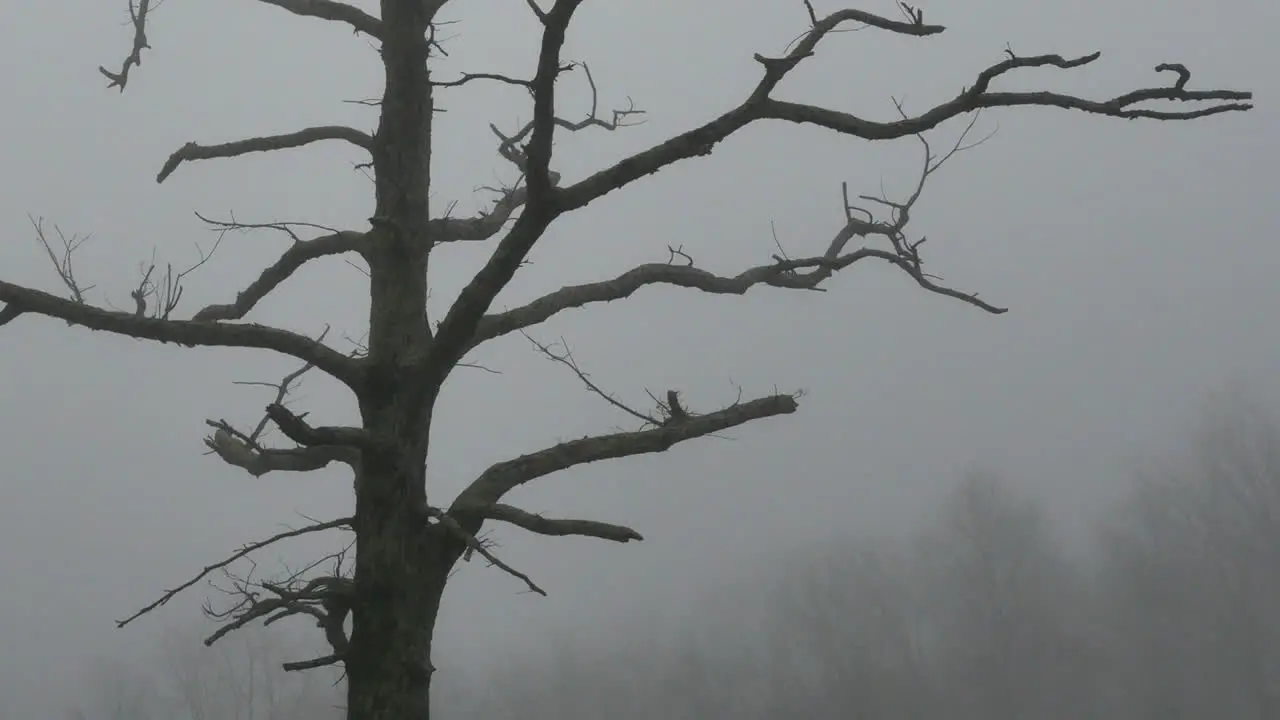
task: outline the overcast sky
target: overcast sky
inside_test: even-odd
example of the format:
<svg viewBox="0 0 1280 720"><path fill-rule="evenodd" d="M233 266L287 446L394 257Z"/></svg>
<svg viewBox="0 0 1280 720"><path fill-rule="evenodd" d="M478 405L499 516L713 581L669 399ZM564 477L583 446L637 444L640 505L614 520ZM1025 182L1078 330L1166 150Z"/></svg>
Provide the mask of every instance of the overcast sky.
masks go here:
<svg viewBox="0 0 1280 720"><path fill-rule="evenodd" d="M1000 81L1004 89L1046 87L1097 97L1170 80L1151 71L1157 62L1187 63L1193 87L1254 89L1259 108L1191 123L1128 122L1041 109L986 114L977 129L998 134L936 175L916 210L912 236L929 235L927 261L952 284L1013 309L999 318L924 291L883 265L858 265L832 280L826 293L757 292L727 299L667 288L645 290L630 300L564 314L535 333L540 340L566 339L595 381L640 404L649 390L680 389L695 412L773 390L807 390L800 413L642 459L593 466L530 483L512 499L528 509L632 524L648 540L627 546L499 533L505 559L531 573L552 596L531 597L511 578L477 564L465 567L445 601L436 665L479 662L498 648L526 645L569 626L588 633L624 620L678 618L692 596L800 541L907 525L941 488L971 467L993 468L1046 494L1067 522L1080 522L1144 459L1169 445L1209 394L1233 387L1280 400L1277 181L1278 4L1256 0L1195 1L927 2L926 19L949 26L945 35L920 41L867 31L831 36L778 94L889 119L895 95L914 113L954 94L1011 44L1018 53L1104 54L1082 71L1026 71ZM251 221L299 220L364 229L371 206L371 183L352 167L363 158L342 144L184 166L159 187L154 174L177 146L342 123L373 129L373 110L349 102L381 91L376 52L347 30L246 0L164 3L153 15L150 50L121 97L94 69L119 64L130 40L123 0L8 2L1 27L0 277L59 290L26 215L93 237L76 260L95 302L125 306L143 260L191 262L214 238L192 212ZM5 470L0 515L0 648L0 696L11 709L54 709L84 656L132 654L169 625L195 616L204 593L186 594L153 619L116 631L112 622L245 541L310 516L348 514L351 478L340 472L253 478L202 453L206 417L252 424L270 397L232 381L276 379L296 364L268 354L154 346L28 316L0 330L0 448ZM919 168L920 145L910 140L875 146L807 128L762 123L720 145L713 156L683 163L557 223L499 305L511 305L560 286L611 276L681 245L705 268L733 274L774 254L771 222L789 254L817 254L841 224L840 182L858 192L904 194ZM759 76L751 54L778 55L807 22L799 0L592 2L579 13L564 55L589 62L606 107L636 100L649 121L623 132L558 135L556 167L573 179L736 105ZM476 357L502 375L467 369L452 378L435 419L428 494L441 504L490 463L564 439L629 425L516 335ZM470 214L491 198L473 189L514 179L495 153L488 122L512 131L530 117L528 98L510 87L447 91L436 131L434 205ZM442 76L462 69L531 75L538 39L531 13L519 0L454 1ZM338 258L306 267L252 316L307 333L361 336L366 315L365 277ZM281 236L233 235L188 285L185 309L228 300L285 246ZM485 258L486 247L447 247L432 256L434 316ZM334 424L355 418L351 400L317 375L305 384L294 406ZM581 75L561 81L562 114L585 112L589 102ZM333 544L318 540L264 556L302 559ZM937 131L938 144L954 138L964 122ZM861 7L893 15L889 0Z"/></svg>

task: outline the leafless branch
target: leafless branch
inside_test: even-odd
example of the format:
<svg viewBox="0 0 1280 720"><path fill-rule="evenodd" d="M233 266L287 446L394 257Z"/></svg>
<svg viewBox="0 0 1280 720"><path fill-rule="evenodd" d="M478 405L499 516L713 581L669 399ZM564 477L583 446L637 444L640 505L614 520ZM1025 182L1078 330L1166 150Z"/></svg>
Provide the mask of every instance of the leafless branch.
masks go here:
<svg viewBox="0 0 1280 720"><path fill-rule="evenodd" d="M344 463L355 469L359 458L358 448L348 443L313 444L289 449L268 448L263 446L262 440L270 422L275 421L281 411L272 412L270 408L278 407L293 418L298 417L284 409L286 399L297 383L314 366L306 364L282 378L278 383L251 382L243 381L235 384L267 386L275 390L275 397L253 431L244 434L224 420L206 420L206 424L214 428L214 433L204 439L205 445L227 463L245 470L256 477L274 471L305 472L322 468L335 461ZM304 430L299 437L309 437ZM319 337L322 341L327 331ZM296 433L298 428L290 427Z"/></svg>
<svg viewBox="0 0 1280 720"><path fill-rule="evenodd" d="M798 405L794 396L777 394L734 405L711 413L689 416L681 422L669 423L657 428L589 437L563 442L549 448L495 464L486 470L461 493L453 503L450 514L483 513L511 490L533 479L583 464L604 460L665 451L679 443L705 436L758 419L796 412Z"/></svg>
<svg viewBox="0 0 1280 720"><path fill-rule="evenodd" d="M598 538L623 543L633 540L640 541L644 538L636 531L628 527L595 521L571 519L551 519L504 504L494 504L484 511L485 519L506 522L534 533L551 536L581 536Z"/></svg>
<svg viewBox="0 0 1280 720"><path fill-rule="evenodd" d="M81 304L87 303L84 294L95 286L83 286L76 277L73 259L74 253L88 240L89 236L80 237L73 235L68 237L55 224L54 231L58 236L61 248L55 251L45 232L43 219L28 217L35 231L37 240L45 250L51 263L63 284L68 290L72 300Z"/></svg>
<svg viewBox="0 0 1280 720"><path fill-rule="evenodd" d="M258 0L261 2L281 8L297 15L349 24L357 32L362 32L374 38L382 38L382 21L353 6L331 0Z"/></svg>
<svg viewBox="0 0 1280 720"><path fill-rule="evenodd" d="M434 507L429 507L427 511L429 516L438 522L466 544L468 557L473 552L482 556L492 565L524 582L530 591L546 597L547 593L532 580L528 575L517 570L495 556L491 550L470 531L464 528L450 513Z"/></svg>
<svg viewBox="0 0 1280 720"><path fill-rule="evenodd" d="M425 365L427 374L442 380L465 354L465 349L478 324L493 300L524 262L529 252L557 214L554 194L556 181L550 168L553 135L556 127L555 100L555 83L563 68L560 55L568 27L582 0L557 0L551 10L540 16L543 26L542 40L532 90L534 107L528 142L520 156L523 161L527 194L521 215L482 268L462 290L440 324Z"/></svg>
<svg viewBox="0 0 1280 720"><path fill-rule="evenodd" d="M759 83L743 103L705 124L620 161L556 193L555 204L559 212L568 212L681 160L710 153L715 145L747 125L765 119L817 125L843 134L870 140L885 140L920 134L954 117L986 108L1024 106L1058 107L1112 117L1178 120L1251 109L1252 92L1226 90L1188 91L1181 80L1175 87L1145 88L1100 101L1051 92L990 92L989 85L998 77L1014 69L1040 67L1077 68L1099 59L1099 52L1069 60L1059 55L1013 56L982 71L974 83L953 99L915 116L888 122L869 121L851 114L810 105L772 99L771 93L794 67L814 53L820 41L843 24L854 22L905 35L926 36L943 32L943 26L925 24L917 9L905 23L857 10L846 9L817 20L793 49L781 58L755 57L765 70ZM1217 102L1211 106L1189 111L1158 110L1134 106L1156 100L1180 102Z"/></svg>
<svg viewBox="0 0 1280 720"><path fill-rule="evenodd" d="M491 209L472 218L440 218L431 221L431 236L434 243L487 240L497 234L525 203L528 197L528 188L518 182L511 187L499 190L500 196ZM566 72L581 66L590 88L590 110L583 119L576 121L555 117L553 121L556 127L573 133L592 127L612 131L635 124L631 119L644 113L630 102L627 108L613 110L611 120L599 117L598 87L586 63L562 65L559 72ZM527 160L521 145L533 131L532 120L514 135L508 136L491 124L490 129L499 139L498 154L513 164L523 173L527 171ZM463 76L457 85L472 79L493 79L502 78L511 83L533 89L533 82L492 75ZM551 185L557 185L560 179L559 172L549 171Z"/></svg>
<svg viewBox="0 0 1280 720"><path fill-rule="evenodd" d="M141 0L135 5L133 0L129 0L128 6L130 18L130 23L134 33L130 52L123 61L119 72L108 71L104 66L99 66L99 72L110 80L108 88L118 87L120 92L124 91L131 68L141 64L141 54L143 49L150 49L146 34L146 20L151 7L151 0Z"/></svg>
<svg viewBox="0 0 1280 720"><path fill-rule="evenodd" d="M158 280L152 279L157 267L154 255L146 270L141 273L142 277L138 285L130 294L135 304L134 314L139 317L147 316L149 301L154 300L154 305L150 307L152 318L168 320L176 309L184 292L183 281L192 273L209 261L220 247L223 236L219 235L212 246L207 252L197 244L198 260L183 270L175 272L172 264L166 264L163 276Z"/></svg>
<svg viewBox="0 0 1280 720"><path fill-rule="evenodd" d="M984 142L990 135L975 142L965 142L978 117L976 113L950 150L941 157L935 156L926 137L918 137L925 150L923 168L915 187L906 199L898 202L867 196L861 198L891 208L892 218L877 222L873 212L850 204L847 185L842 187L844 224L829 241L825 252L819 256L792 258L783 253L774 229L774 241L781 253L773 256L772 262L752 267L734 276L721 276L697 267L689 253L668 246L669 262L643 264L610 280L563 287L519 307L485 316L476 330L468 351L491 339L540 324L559 312L597 303L622 299L647 286L664 284L693 289L712 294L743 294L757 286L804 290L821 290L821 284L836 272L864 259L876 259L891 263L906 272L922 287L932 292L957 299L992 313L1003 313L1007 309L991 305L974 294L951 289L924 272L919 241L910 242L905 234L911 210L922 195L926 180L955 155ZM849 251L848 245L856 238L886 237L889 248L861 247ZM686 261L680 265L673 262L677 256Z"/></svg>
<svg viewBox="0 0 1280 720"><path fill-rule="evenodd" d="M266 539L245 545L227 558L204 568L193 578L166 592L157 600L124 619L116 622L118 627L124 627L140 617L164 605L180 593L196 584L215 571L221 570L259 550L281 541L303 535L344 527L350 527L352 518L341 518L336 520L313 524L279 533Z"/></svg>
<svg viewBox="0 0 1280 720"><path fill-rule="evenodd" d="M367 133L346 126L317 126L285 134L257 137L215 145L202 145L192 142L186 144L173 153L164 164L156 179L157 183L162 183L184 162L213 159L238 157L246 154L296 148L326 140L342 140L366 150L372 150L373 138Z"/></svg>
<svg viewBox="0 0 1280 720"><path fill-rule="evenodd" d="M66 299L38 290L0 281L0 301L6 304L5 314L32 313L63 320L71 324L130 337L186 346L259 348L270 350L306 361L348 385L358 382L362 369L359 362L305 336L288 330L250 323L228 324L204 321L163 319L136 316L132 313L107 310Z"/></svg>
<svg viewBox="0 0 1280 720"><path fill-rule="evenodd" d="M611 394L605 391L593 382L585 372L578 366L566 341L562 338L559 343L563 351L557 351L549 345L539 342L526 332L522 332L527 340L542 354L550 360L569 368L590 391L600 397L613 406L651 426L657 426L663 424L660 420L637 410L620 401Z"/></svg>

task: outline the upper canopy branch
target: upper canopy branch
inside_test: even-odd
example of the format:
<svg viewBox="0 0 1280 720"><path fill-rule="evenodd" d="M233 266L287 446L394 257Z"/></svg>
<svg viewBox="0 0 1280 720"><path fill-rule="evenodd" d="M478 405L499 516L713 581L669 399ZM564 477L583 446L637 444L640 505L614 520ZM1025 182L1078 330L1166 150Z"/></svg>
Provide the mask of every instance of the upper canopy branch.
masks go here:
<svg viewBox="0 0 1280 720"><path fill-rule="evenodd" d="M434 243L487 240L497 234L514 215L528 201L528 187L518 181L514 186L501 190L499 198L490 210L472 218L442 218L431 221L431 236ZM580 67L588 82L591 99L589 112L582 120L572 121L559 117L553 117L554 127L576 133L591 127L611 131L637 124L630 119L645 113L629 101L627 108L613 109L610 120L600 117L598 88L587 63L564 64L560 69L563 73ZM528 172L528 159L521 145L533 131L534 124L531 120L516 134L508 136L491 124L490 129L499 139L498 154L524 173ZM549 175L552 186L558 185L561 174L551 169ZM533 81L510 81L532 89ZM476 76L463 76L465 80Z"/></svg>
<svg viewBox="0 0 1280 720"><path fill-rule="evenodd" d="M258 0L260 2L287 10L297 15L345 23L353 27L356 32L363 32L376 38L382 38L382 24L380 20L357 8L334 0ZM152 0L128 0L128 7L133 35L130 52L123 61L120 70L113 72L99 65L99 72L110 80L108 87L118 87L122 93L127 84L131 67L140 66L142 50L150 48L146 32L149 12L153 9Z"/></svg>
<svg viewBox="0 0 1280 720"><path fill-rule="evenodd" d="M359 362L309 337L283 329L255 324L225 324L207 321L162 319L103 309L56 296L46 292L0 281L0 301L7 306L0 316L15 316L20 313L33 313L63 320L71 324L130 337L189 346L257 348L271 350L303 360L349 385L357 384L361 370Z"/></svg>
<svg viewBox="0 0 1280 720"><path fill-rule="evenodd" d="M539 15L544 28L533 86L534 109L529 141L524 152L527 192L524 209L518 219L482 268L462 290L440 324L426 364L429 373L439 378L447 375L461 358L470 337L495 297L506 286L557 213L553 200L554 180L550 167L553 134L556 126L555 103L555 83L563 68L560 57L568 26L582 0L557 0L552 9Z"/></svg>
<svg viewBox="0 0 1280 720"><path fill-rule="evenodd" d="M905 34L930 35L944 31L942 27L913 22L901 23L857 10L842 10L817 21L786 57L776 58L755 57L765 69L761 81L742 104L705 124L627 158L556 193L556 206L560 213L579 208L608 193L681 160L710 153L715 145L752 122L769 119L815 124L848 135L871 140L887 140L918 134L933 128L951 118L985 108L1013 106L1039 106L1075 109L1099 115L1127 118L1185 119L1251 108L1252 92L1224 90L1186 91L1184 77L1172 86L1140 89L1105 101L1093 101L1054 92L989 92L988 87L994 79L1013 69L1048 66L1067 69L1083 66L1099 58L1099 52L1070 60L1059 55L1011 57L982 71L973 85L952 99L916 116L885 122L866 120L845 112L774 99L769 95L793 68L813 54L819 41L842 23L854 21ZM1139 103L1157 100L1184 101L1230 101L1191 111L1167 111L1132 107Z"/></svg>
<svg viewBox="0 0 1280 720"><path fill-rule="evenodd" d="M563 442L549 448L495 464L485 471L456 498L449 511L451 515L485 514L509 491L531 480L578 465L604 460L665 451L679 443L705 436L758 419L795 412L798 406L795 397L788 395L772 395L701 415L689 415L658 428L596 436Z"/></svg>
<svg viewBox="0 0 1280 720"><path fill-rule="evenodd" d="M721 276L695 266L694 259L685 251L669 247L669 262L643 264L609 280L563 287L519 307L485 316L476 331L467 351L491 339L540 324L560 312L592 304L624 299L645 286L665 284L699 290L711 294L743 294L758 286L815 291L833 274L859 261L872 258L888 262L905 271L925 290L964 301L988 312L1001 313L1006 310L989 304L974 295L945 286L924 271L920 247L926 239L911 241L905 236L912 210L923 194L927 180L955 155L984 142L987 138L965 143L978 118L977 113L946 154L935 155L928 140L922 134L918 138L924 149L922 169L916 185L903 201L864 196L860 199L888 207L892 212L889 220L877 220L871 211L851 204L847 186L842 186L843 226L836 232L821 255L797 258L775 253L771 262L752 267L732 276ZM888 247L848 247L853 240L881 237L887 240ZM546 346L539 346L545 355L557 359ZM613 401L594 387L595 392ZM572 363L567 363L585 379Z"/></svg>
<svg viewBox="0 0 1280 720"><path fill-rule="evenodd" d="M216 145L205 145L189 142L171 154L156 177L157 183L161 183L184 162L235 157L251 153L297 148L316 142L328 140L342 140L369 151L373 146L373 138L367 133L346 126L316 126L285 134L255 137Z"/></svg>
<svg viewBox="0 0 1280 720"><path fill-rule="evenodd" d="M345 23L353 27L356 32L362 32L376 38L381 38L383 28L380 20L357 8L334 0L260 0L258 1L284 9L297 15Z"/></svg>

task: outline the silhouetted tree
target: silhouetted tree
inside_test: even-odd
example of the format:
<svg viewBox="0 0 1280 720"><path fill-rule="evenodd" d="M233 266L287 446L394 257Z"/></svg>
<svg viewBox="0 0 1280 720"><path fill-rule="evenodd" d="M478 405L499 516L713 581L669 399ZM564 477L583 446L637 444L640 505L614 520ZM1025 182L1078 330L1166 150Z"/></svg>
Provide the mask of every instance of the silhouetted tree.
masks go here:
<svg viewBox="0 0 1280 720"><path fill-rule="evenodd" d="M374 182L374 211L365 227L336 231L280 222L266 226L291 234L296 242L232 300L179 317L184 272L151 269L133 293L131 311L109 310L89 304L70 260L76 239L59 248L36 225L67 288L64 297L0 280L0 326L21 317L45 316L94 330L184 346L257 348L289 356L340 381L354 395L360 418L351 426L329 425L287 409L283 401L297 373L286 379L256 429L215 421L208 444L222 459L255 475L345 464L355 476L351 516L296 530L266 542L342 527L356 535L353 571L237 585L242 600L222 616L230 628L295 614L315 619L333 648L323 657L289 664L291 670L341 663L347 675L347 713L354 720L428 718L432 640L442 593L457 560L479 554L541 593L533 579L500 561L477 537L486 522L503 522L543 535L582 535L624 542L642 537L631 528L592 521L544 518L502 502L512 488L583 463L655 452L762 418L796 412L797 396L776 393L705 412L682 406L674 391L652 409L626 407L639 429L572 440L491 466L450 502L428 491L425 480L437 399L446 380L472 350L496 338L526 330L568 310L624 299L643 287L667 284L717 294L742 294L757 286L807 291L861 260L879 260L905 273L923 288L996 314L1004 310L972 294L943 285L923 267L922 239L908 237L908 220L928 176L959 148L935 156L921 134L946 122L992 108L1033 106L1074 110L1111 118L1188 119L1250 108L1250 92L1188 89L1186 69L1168 64L1178 80L1095 100L1049 91L994 90L993 85L1026 68L1074 69L1096 62L1099 52L1077 57L1007 54L937 107L883 121L779 98L774 91L838 29L859 25L915 38L944 32L903 2L901 20L849 8L820 16L809 2L804 32L782 56L755 55L760 79L739 104L712 119L583 177L568 178L553 167L553 137L581 130L621 128L637 117L634 107L575 120L563 115L564 77L580 76L596 87L585 65L563 57L562 49L583 0L528 1L542 33L531 77L479 73L441 79L432 73L438 49L434 34L447 0L381 0L377 15L336 0L259 0L301 16L329 21L368 38L377 46L385 78L374 132L331 125L213 144L188 143L171 154L156 178L161 182L186 163L337 140L367 152ZM555 221L676 163L709 154L723 141L750 125L767 122L810 125L871 142L919 135L927 154L919 185L905 198L846 198L826 246L793 258L781 254L732 275L715 275L674 249L669 261L641 265L617 277L554 289L520 307L496 312L493 303ZM510 133L497 130L499 154L518 176L487 212L472 218L451 217L430 207L433 145L446 141L432 123L443 91L479 81L505 83L530 94L533 120ZM351 353L314 337L245 320L258 304L310 261L340 254L356 255L367 264L370 306L367 342ZM493 241L493 252L441 318L427 317L428 262L443 245ZM119 70L100 70L121 91L135 81L148 41L149 0L130 0L134 41ZM261 442L268 422L296 445L278 449ZM1195 109L1156 109L1150 101L1211 102ZM576 370L567 354L553 356Z"/></svg>

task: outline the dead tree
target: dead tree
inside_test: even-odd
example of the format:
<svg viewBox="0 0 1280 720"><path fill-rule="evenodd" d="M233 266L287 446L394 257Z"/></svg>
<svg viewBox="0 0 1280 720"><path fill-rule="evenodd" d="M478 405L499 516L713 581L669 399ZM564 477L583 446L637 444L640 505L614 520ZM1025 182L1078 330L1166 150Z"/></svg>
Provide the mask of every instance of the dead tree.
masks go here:
<svg viewBox="0 0 1280 720"><path fill-rule="evenodd" d="M670 285L720 294L741 294L758 287L786 290L818 290L831 275L863 260L880 260L905 273L923 288L996 314L1005 311L924 271L920 239L908 238L909 215L930 173L963 144L938 157L922 134L944 123L992 108L1040 106L1124 119L1186 120L1251 108L1249 91L1191 89L1186 67L1163 62L1156 70L1174 70L1179 78L1105 99L992 87L1026 68L1076 69L1097 62L1099 55L1005 55L949 100L925 111L879 120L775 97L775 89L835 31L855 25L922 39L945 31L905 5L900 20L849 8L821 16L807 0L796 4L808 14L803 34L782 57L755 56L760 80L740 103L707 122L581 178L565 178L553 168L553 136L592 128L613 130L638 119L634 107L572 121L557 114L557 80L572 72L596 86L585 65L567 61L561 50L581 0L527 0L541 27L540 51L530 79L484 72L443 80L431 73L439 48L434 31L448 0L381 0L378 16L336 0L257 0L297 15L343 25L377 46L386 76L374 132L328 125L217 144L186 143L164 163L156 180L163 181L185 163L339 140L368 152L377 210L362 229L324 229L301 225L270 225L293 236L294 243L230 302L203 308L183 320L176 312L184 273L144 274L130 310L103 309L87 302L70 265L71 240L60 254L47 244L69 294L61 296L0 280L0 326L22 317L45 316L93 330L190 347L229 346L275 351L339 380L358 400L360 420L350 427L319 425L285 407L288 377L256 429L242 430L217 420L206 443L224 460L253 474L313 470L336 462L348 466L355 477L352 516L291 531L244 548L235 558L287 537L341 527L355 534L354 561L272 582L236 581L231 608L217 611L230 630L252 621L307 615L316 621L333 647L330 656L291 664L294 669L341 663L348 679L348 716L354 720L428 719L432 637L442 592L457 560L479 554L541 593L533 579L501 562L478 536L487 521L506 522L536 534L589 536L621 542L641 539L631 528L591 521L547 518L502 503L511 489L578 464L668 450L674 445L797 409L797 396L776 393L703 412L684 406L675 392L642 411L600 393L639 422L638 429L571 440L488 468L449 504L429 493L425 483L429 430L441 385L473 349L496 338L529 329L566 310L627 298L643 286ZM763 122L807 124L872 142L917 136L925 149L925 164L915 192L902 199L845 195L827 247L797 258L781 254L729 277L711 273L674 247L667 261L641 265L614 278L556 289L520 307L498 312L490 307L555 220L676 163L710 154L721 141L750 125ZM435 101L441 88L488 81L519 86L532 98L532 121L510 135L494 128L500 154L521 176L479 217L433 216L428 204ZM367 263L371 304L367 340L357 353L341 351L319 339L245 320L260 301L311 260L353 252ZM494 243L488 259L440 319L427 317L427 264L435 247L461 241ZM148 0L129 0L134 43L118 69L99 69L121 92L134 80L148 46ZM294 446L267 447L262 431L273 424ZM213 564L183 588L229 565ZM566 351L551 356L577 369ZM1152 107L1161 100L1190 108Z"/></svg>

